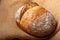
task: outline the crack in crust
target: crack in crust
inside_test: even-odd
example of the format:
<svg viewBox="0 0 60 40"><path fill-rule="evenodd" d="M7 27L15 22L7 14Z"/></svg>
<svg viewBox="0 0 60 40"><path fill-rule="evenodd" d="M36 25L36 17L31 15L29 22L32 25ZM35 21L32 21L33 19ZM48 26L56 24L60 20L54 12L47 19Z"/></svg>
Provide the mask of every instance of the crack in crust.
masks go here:
<svg viewBox="0 0 60 40"><path fill-rule="evenodd" d="M17 20L18 23L21 19L24 13L29 9L35 6L38 6L38 4L33 2L28 2L30 3L27 3L19 8L17 12L16 13L15 17Z"/></svg>

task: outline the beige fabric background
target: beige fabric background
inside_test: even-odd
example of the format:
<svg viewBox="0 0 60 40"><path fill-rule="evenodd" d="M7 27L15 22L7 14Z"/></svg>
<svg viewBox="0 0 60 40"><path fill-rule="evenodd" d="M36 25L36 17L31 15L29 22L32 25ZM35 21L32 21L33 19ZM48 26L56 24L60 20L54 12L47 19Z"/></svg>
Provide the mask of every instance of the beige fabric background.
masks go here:
<svg viewBox="0 0 60 40"><path fill-rule="evenodd" d="M36 39L37 40L37 38L33 37L30 35L29 35L23 31L16 25L15 18L15 14L19 7L23 5L25 3L29 1L30 0L0 0L0 40L10 39L15 38L19 38L24 39L22 38L27 39L25 38L30 39ZM55 36L54 36L49 40L60 40L60 30L59 32L60 26L59 28L60 24L60 0L32 0L32 1L37 3L45 8L50 11L58 22L58 29L57 27L58 31ZM40 39L39 38L39 40L40 40Z"/></svg>

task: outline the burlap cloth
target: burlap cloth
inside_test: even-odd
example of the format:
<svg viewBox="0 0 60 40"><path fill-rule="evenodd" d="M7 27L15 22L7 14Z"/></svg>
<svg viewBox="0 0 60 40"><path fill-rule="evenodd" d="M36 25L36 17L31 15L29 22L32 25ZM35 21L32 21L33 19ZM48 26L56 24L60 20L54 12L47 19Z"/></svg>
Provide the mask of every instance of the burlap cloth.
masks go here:
<svg viewBox="0 0 60 40"><path fill-rule="evenodd" d="M15 14L19 7L23 5L25 3L29 1L30 0L0 0L0 40L7 40L15 38L18 39L16 38L23 39L36 39L37 40L38 38L32 36L28 34L23 31L16 25L15 18ZM56 34L51 38L48 40L60 40L60 33L59 29L60 23L60 0L32 0L32 1L37 3L45 8L50 11L55 18L58 22L58 25ZM40 40L41 39L39 39L39 40Z"/></svg>

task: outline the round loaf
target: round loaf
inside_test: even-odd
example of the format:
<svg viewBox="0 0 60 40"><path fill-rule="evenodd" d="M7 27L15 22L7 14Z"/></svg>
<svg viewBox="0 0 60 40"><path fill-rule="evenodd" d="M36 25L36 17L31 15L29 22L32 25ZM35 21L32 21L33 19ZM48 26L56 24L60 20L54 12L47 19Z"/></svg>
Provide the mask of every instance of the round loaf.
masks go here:
<svg viewBox="0 0 60 40"><path fill-rule="evenodd" d="M43 38L47 37L53 33L56 29L57 25L57 23L54 17L51 13L52 12L50 12L44 8L40 6L36 3L31 2L29 3L28 3L19 8L19 9L16 14L16 21L18 25L22 30L31 35L36 37Z"/></svg>

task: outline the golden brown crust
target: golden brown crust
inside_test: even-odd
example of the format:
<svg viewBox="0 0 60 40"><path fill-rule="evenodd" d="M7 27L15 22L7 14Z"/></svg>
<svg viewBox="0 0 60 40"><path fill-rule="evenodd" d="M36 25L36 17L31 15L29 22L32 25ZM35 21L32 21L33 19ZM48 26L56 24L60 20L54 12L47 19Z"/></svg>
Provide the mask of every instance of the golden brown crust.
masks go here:
<svg viewBox="0 0 60 40"><path fill-rule="evenodd" d="M24 15L22 17L20 22L21 25L23 26L24 25L25 27L24 27L24 30L26 27L28 27L29 24L30 24L30 22L34 21L36 18L40 17L41 15L44 14L44 12L46 12L46 10L43 8L38 6L35 6L35 7L31 8L25 12ZM24 24L22 25L22 24Z"/></svg>
<svg viewBox="0 0 60 40"><path fill-rule="evenodd" d="M15 21L19 22L19 21L22 17L25 12L29 9L35 6L38 6L38 4L33 2L30 2L25 4L21 7L20 7L16 14L16 18L17 20Z"/></svg>
<svg viewBox="0 0 60 40"><path fill-rule="evenodd" d="M20 21L17 21L17 22L21 29L22 29L26 32L34 36L42 38L45 37L49 35L56 30L57 24L57 23L55 19L51 13L44 8L40 6L36 5L38 4L32 3L28 3L30 4L25 4L22 9L22 10L19 15L19 17L21 17L21 19L19 18L20 19L16 19ZM24 15L20 15L22 13Z"/></svg>

